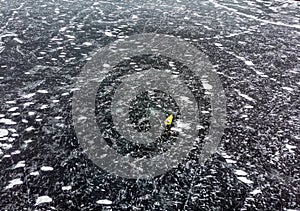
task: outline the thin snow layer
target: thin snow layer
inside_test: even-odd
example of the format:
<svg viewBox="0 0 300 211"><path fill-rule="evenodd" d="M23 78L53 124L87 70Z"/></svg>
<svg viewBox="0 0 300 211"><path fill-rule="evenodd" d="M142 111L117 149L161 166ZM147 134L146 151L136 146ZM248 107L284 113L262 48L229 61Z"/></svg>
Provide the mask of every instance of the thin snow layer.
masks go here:
<svg viewBox="0 0 300 211"><path fill-rule="evenodd" d="M35 206L36 204L36 206L43 203L48 203L52 202L52 198L48 196L39 196L36 200Z"/></svg>

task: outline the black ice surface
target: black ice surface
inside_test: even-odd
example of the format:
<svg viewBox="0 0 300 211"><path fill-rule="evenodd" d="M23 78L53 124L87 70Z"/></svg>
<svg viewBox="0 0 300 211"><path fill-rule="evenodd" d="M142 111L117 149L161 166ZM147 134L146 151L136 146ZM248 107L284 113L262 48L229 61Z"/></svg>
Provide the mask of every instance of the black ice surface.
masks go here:
<svg viewBox="0 0 300 211"><path fill-rule="evenodd" d="M243 0L239 1L221 0L194 1L189 0L143 1L90 1L52 0L6 1L0 0L0 190L0 210L193 210L300 210L299 118L300 110L299 94L300 80L300 10L299 2L291 0L264 1L260 0ZM147 32L169 34L183 38L208 55L223 84L227 99L227 123L218 153L213 156L202 166L197 165L197 145L187 160L165 174L149 180L130 180L121 178L104 171L92 163L81 150L72 125L71 105L75 79L81 69L98 49L116 40L131 35Z"/></svg>

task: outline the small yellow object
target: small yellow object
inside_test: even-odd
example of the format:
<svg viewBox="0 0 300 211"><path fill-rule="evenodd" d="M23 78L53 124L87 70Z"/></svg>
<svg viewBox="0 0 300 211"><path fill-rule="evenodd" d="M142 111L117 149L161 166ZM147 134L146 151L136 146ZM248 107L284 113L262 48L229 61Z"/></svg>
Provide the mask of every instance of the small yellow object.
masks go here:
<svg viewBox="0 0 300 211"><path fill-rule="evenodd" d="M168 126L166 125L171 125L174 117L171 113L171 116L170 114L164 122L165 125Z"/></svg>

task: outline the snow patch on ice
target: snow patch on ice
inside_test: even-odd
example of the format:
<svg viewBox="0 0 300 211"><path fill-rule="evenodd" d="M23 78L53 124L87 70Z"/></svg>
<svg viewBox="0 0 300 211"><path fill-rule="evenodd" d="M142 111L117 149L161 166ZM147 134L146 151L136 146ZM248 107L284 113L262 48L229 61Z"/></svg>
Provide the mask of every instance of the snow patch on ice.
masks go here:
<svg viewBox="0 0 300 211"><path fill-rule="evenodd" d="M214 87L213 86L209 84L207 80L203 80L203 78L201 81L203 86L205 90L210 90Z"/></svg>
<svg viewBox="0 0 300 211"><path fill-rule="evenodd" d="M237 179L238 179L244 183L247 184L251 184L254 182L250 180L245 177L237 177Z"/></svg>
<svg viewBox="0 0 300 211"><path fill-rule="evenodd" d="M53 167L47 166L42 166L41 169L43 171L52 171L53 169Z"/></svg>
<svg viewBox="0 0 300 211"><path fill-rule="evenodd" d="M292 150L292 149L296 149L296 146L291 145L287 144L285 145L287 149Z"/></svg>
<svg viewBox="0 0 300 211"><path fill-rule="evenodd" d="M81 45L86 46L91 46L94 45L90 42L85 42Z"/></svg>
<svg viewBox="0 0 300 211"><path fill-rule="evenodd" d="M25 167L25 161L19 161L14 167L13 169L15 169Z"/></svg>
<svg viewBox="0 0 300 211"><path fill-rule="evenodd" d="M245 105L244 108L249 109L255 108L251 105Z"/></svg>
<svg viewBox="0 0 300 211"><path fill-rule="evenodd" d="M262 192L260 189L256 189L251 192L249 193L253 195L259 194L263 193Z"/></svg>
<svg viewBox="0 0 300 211"><path fill-rule="evenodd" d="M138 16L136 15L132 15L132 19L138 19Z"/></svg>
<svg viewBox="0 0 300 211"><path fill-rule="evenodd" d="M6 125L13 125L18 124L10 119L2 118L1 120L0 118L0 123L2 123Z"/></svg>
<svg viewBox="0 0 300 211"><path fill-rule="evenodd" d="M234 164L238 162L237 161L230 159L226 159L226 162L230 164Z"/></svg>
<svg viewBox="0 0 300 211"><path fill-rule="evenodd" d="M44 109L48 108L48 105L42 105L40 109Z"/></svg>
<svg viewBox="0 0 300 211"><path fill-rule="evenodd" d="M2 143L4 144L0 143L0 147L5 150L11 149L12 148L12 144Z"/></svg>
<svg viewBox="0 0 300 211"><path fill-rule="evenodd" d="M294 89L290 87L282 87L282 89L289 91L293 91Z"/></svg>
<svg viewBox="0 0 300 211"><path fill-rule="evenodd" d="M23 44L23 41L16 37L14 38L12 39L20 44Z"/></svg>
<svg viewBox="0 0 300 211"><path fill-rule="evenodd" d="M246 60L244 61L246 65L250 66L254 66L253 62L252 61L248 61Z"/></svg>
<svg viewBox="0 0 300 211"><path fill-rule="evenodd" d="M9 109L8 112L13 112L17 110L19 108L17 107L13 107Z"/></svg>
<svg viewBox="0 0 300 211"><path fill-rule="evenodd" d="M109 68L111 66L108 64L103 64L104 69L105 68Z"/></svg>
<svg viewBox="0 0 300 211"><path fill-rule="evenodd" d="M105 199L101 199L103 200L99 200L96 202L97 204L110 205L112 204L112 201Z"/></svg>
<svg viewBox="0 0 300 211"><path fill-rule="evenodd" d="M37 198L36 201L35 206L36 206L43 203L48 203L52 202L52 198L51 198L48 196L41 196Z"/></svg>
<svg viewBox="0 0 300 211"><path fill-rule="evenodd" d="M23 95L22 97L27 99L32 97L36 94L34 93L29 93L31 94Z"/></svg>
<svg viewBox="0 0 300 211"><path fill-rule="evenodd" d="M16 101L7 101L4 103L9 104L16 104Z"/></svg>
<svg viewBox="0 0 300 211"><path fill-rule="evenodd" d="M255 102L256 102L255 99L254 99L249 96L245 94L242 94L240 91L240 90L235 89L235 90L238 94L240 96L250 101Z"/></svg>
<svg viewBox="0 0 300 211"><path fill-rule="evenodd" d="M113 37L114 36L111 32L107 31L105 31L104 34L109 37Z"/></svg>
<svg viewBox="0 0 300 211"><path fill-rule="evenodd" d="M21 151L20 150L16 150L12 152L11 155L16 155L21 153Z"/></svg>
<svg viewBox="0 0 300 211"><path fill-rule="evenodd" d="M190 103L189 104L193 103L188 97L184 96L181 96L178 98L186 103Z"/></svg>
<svg viewBox="0 0 300 211"><path fill-rule="evenodd" d="M67 190L65 191L70 190L73 188L70 186L64 186L63 185L62 190Z"/></svg>
<svg viewBox="0 0 300 211"><path fill-rule="evenodd" d="M33 172L31 172L30 175L34 176L38 176L39 174L39 172L37 171Z"/></svg>
<svg viewBox="0 0 300 211"><path fill-rule="evenodd" d="M175 126L171 128L171 130L179 132L183 132L181 131L190 129L190 123L186 123L179 120L179 121L176 122Z"/></svg>
<svg viewBox="0 0 300 211"><path fill-rule="evenodd" d="M0 138L3 137L7 136L9 133L9 131L5 129L0 129Z"/></svg>
<svg viewBox="0 0 300 211"><path fill-rule="evenodd" d="M247 174L245 171L241 170L235 170L234 174L235 173L237 175L242 176L246 176Z"/></svg>
<svg viewBox="0 0 300 211"><path fill-rule="evenodd" d="M31 126L27 128L26 127L25 131L29 132L35 129L33 126Z"/></svg>
<svg viewBox="0 0 300 211"><path fill-rule="evenodd" d="M48 91L46 90L39 90L36 92L44 94L48 93Z"/></svg>
<svg viewBox="0 0 300 211"><path fill-rule="evenodd" d="M12 180L8 183L10 184L6 186L5 189L9 189L15 187L13 186L23 184L23 181L19 178Z"/></svg>

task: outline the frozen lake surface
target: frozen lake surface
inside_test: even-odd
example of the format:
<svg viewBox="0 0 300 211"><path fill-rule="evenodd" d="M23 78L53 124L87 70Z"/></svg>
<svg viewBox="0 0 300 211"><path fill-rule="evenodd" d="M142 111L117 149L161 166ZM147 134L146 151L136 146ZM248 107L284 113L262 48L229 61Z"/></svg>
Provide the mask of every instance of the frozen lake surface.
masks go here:
<svg viewBox="0 0 300 211"><path fill-rule="evenodd" d="M146 1L96 1L46 0L10 1L0 0L0 205L0 210L198 210L300 210L300 167L299 163L300 119L300 1L278 0L270 2L259 0L243 0L239 1L221 0L193 1L188 0ZM140 33L157 33L177 36L194 45L208 56L221 80L227 99L227 125L218 151L203 166L197 165L198 149L197 144L186 160L167 173L149 180L129 180L105 172L86 157L77 140L72 121L71 102L77 75L98 49L116 40ZM161 65L172 70L184 68L163 57L155 64L156 58L143 57L123 63L120 68L136 69ZM144 155L139 150L127 149L122 142L117 146L122 154L133 150L136 157ZM101 93L97 106L105 105L108 96ZM168 99L169 106L173 113L179 112L176 103ZM203 83L204 89L209 90L211 85ZM157 152L150 146L148 154ZM148 129L145 123L139 130ZM132 119L142 117L136 114ZM189 98L181 98L189 103Z"/></svg>

